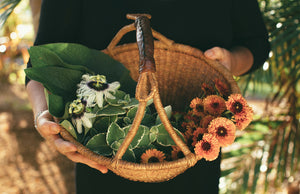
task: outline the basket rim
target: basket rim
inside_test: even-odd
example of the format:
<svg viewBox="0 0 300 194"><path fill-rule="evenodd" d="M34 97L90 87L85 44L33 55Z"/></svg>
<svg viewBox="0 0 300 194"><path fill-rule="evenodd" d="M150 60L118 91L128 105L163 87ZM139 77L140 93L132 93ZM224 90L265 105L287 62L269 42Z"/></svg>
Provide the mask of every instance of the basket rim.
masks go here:
<svg viewBox="0 0 300 194"><path fill-rule="evenodd" d="M208 58L204 56L203 51L197 48L187 45L173 42L170 46L158 40L154 40L154 56L155 54L155 50L159 49L168 50L174 52L180 52L188 55L193 57L202 59L206 64L210 66L216 71L220 74L224 76L224 77L228 82L231 88L231 93L241 93L240 89L237 84L233 77L232 73L223 65L217 61L209 59ZM100 51L106 54L107 54L113 58L120 53L127 52L125 51L132 50L137 50L138 53L138 47L136 43L123 43L125 44L118 45L114 47L114 48L110 50L106 49ZM138 78L132 78L137 82Z"/></svg>

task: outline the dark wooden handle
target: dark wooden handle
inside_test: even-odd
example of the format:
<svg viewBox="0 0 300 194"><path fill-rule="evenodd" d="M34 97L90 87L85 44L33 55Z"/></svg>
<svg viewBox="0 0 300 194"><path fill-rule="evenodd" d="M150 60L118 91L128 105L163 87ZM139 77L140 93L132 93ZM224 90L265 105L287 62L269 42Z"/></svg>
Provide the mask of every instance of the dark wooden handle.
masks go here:
<svg viewBox="0 0 300 194"><path fill-rule="evenodd" d="M145 16L140 16L135 19L136 32L136 36L139 52L139 58L140 56L139 65L139 70L140 74L144 72L154 72L156 71L154 57L153 59L154 51L154 42L152 32L150 25L150 20Z"/></svg>

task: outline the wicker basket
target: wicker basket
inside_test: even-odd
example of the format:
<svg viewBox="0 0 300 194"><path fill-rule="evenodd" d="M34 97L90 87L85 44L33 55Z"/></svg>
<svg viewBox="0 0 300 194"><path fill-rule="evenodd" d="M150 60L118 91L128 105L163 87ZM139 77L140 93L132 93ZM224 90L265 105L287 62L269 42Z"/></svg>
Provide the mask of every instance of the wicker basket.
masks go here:
<svg viewBox="0 0 300 194"><path fill-rule="evenodd" d="M136 98L140 101L137 113L131 128L123 143L114 158L108 158L97 154L88 149L74 139L66 130L62 130L61 134L63 138L74 143L78 148L78 152L87 157L105 166L118 175L134 181L151 182L159 182L166 181L175 177L196 164L199 159L195 154L191 152L187 146L176 133L170 123L162 106L171 104L174 110L179 110L186 106L193 98L202 95L201 84L206 83L212 85L214 80L217 78L228 85L232 93L239 93L239 89L231 74L225 67L214 61L205 58L203 54L200 50L184 45L175 43L150 28L149 15L141 14L136 15L126 15L130 19L135 19L135 23L124 27L118 32L107 48L103 51L126 66L131 73L131 77L138 82L136 89ZM167 131L186 157L174 161L158 163L142 164L127 162L122 160L123 155L129 146L137 131L144 114L147 101L153 99L157 111ZM137 39L137 44L133 43L117 45L123 36L127 33L136 29ZM157 40L153 42L153 35Z"/></svg>

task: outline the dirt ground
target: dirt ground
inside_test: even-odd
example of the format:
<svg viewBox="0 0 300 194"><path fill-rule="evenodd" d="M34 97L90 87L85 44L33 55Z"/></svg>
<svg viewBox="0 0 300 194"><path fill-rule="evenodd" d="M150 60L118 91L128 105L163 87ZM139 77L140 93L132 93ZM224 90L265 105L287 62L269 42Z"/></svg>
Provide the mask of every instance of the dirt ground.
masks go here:
<svg viewBox="0 0 300 194"><path fill-rule="evenodd" d="M75 193L74 178L74 164L65 157L61 155L52 147L45 142L34 128L32 114L27 98L24 86L16 85L9 86L1 84L0 87L0 161L1 168L0 173L0 194L28 194L26 193L34 194L36 193L41 194L54 194Z"/></svg>

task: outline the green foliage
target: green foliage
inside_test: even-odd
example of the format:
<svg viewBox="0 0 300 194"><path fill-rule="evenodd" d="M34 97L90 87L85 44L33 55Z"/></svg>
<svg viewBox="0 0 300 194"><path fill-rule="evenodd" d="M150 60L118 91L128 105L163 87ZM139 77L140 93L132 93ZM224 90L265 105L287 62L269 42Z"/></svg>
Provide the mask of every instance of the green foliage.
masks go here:
<svg viewBox="0 0 300 194"><path fill-rule="evenodd" d="M21 0L4 0L0 1L0 12L1 10L0 19L0 28L1 30L4 25L7 19L13 11L18 4L19 4Z"/></svg>
<svg viewBox="0 0 300 194"><path fill-rule="evenodd" d="M136 84L129 76L129 72L122 64L103 53L97 50L91 49L80 44L66 43L55 43L51 44L47 44L38 46L34 46L29 49L30 58L33 68L25 69L26 75L31 79L42 83L46 89L50 92L49 99L51 101L57 101L58 103L49 107L52 115L59 117L63 115L65 108L65 104L69 101L73 100L76 96L77 85L81 80L82 75L88 73L107 75L107 80L113 81L118 80L129 93L135 90L134 89ZM118 99L124 103L126 103L130 100L128 95L121 92L115 94L123 97ZM113 106L115 102L112 100L107 102ZM105 115L107 110L103 110L103 115ZM112 108L111 106L106 108ZM116 108L115 111L119 111Z"/></svg>
<svg viewBox="0 0 300 194"><path fill-rule="evenodd" d="M284 111L277 115L272 115L271 121L268 114L254 122L246 131L247 132L237 138L238 147L232 150L223 152L224 162L229 161L233 161L229 168L223 169L223 176L227 186L221 189L221 193L270 193L272 189L281 188L284 183L291 177L296 177L299 170L300 158L300 145L297 143L300 137L299 129L300 107L299 99L300 93L299 89L300 69L300 30L299 26L300 18L300 2L292 0L260 0L259 2L263 11L263 15L268 29L271 43L271 54L268 62L270 67L266 70L261 69L247 76L241 77L239 84L245 93L252 94L261 97L268 97L268 101L273 107L285 103ZM233 182L236 187L230 187Z"/></svg>
<svg viewBox="0 0 300 194"><path fill-rule="evenodd" d="M89 138L89 136L93 136L86 142L86 147L99 154L107 156L111 156L115 154L119 149L130 130L132 125L131 124L136 115L137 107L132 105L128 110L126 104L119 105L119 109L127 110L123 114L116 113L115 115L113 111L107 114L103 115L97 113L98 118L94 121L93 127L97 130L90 130L83 139ZM137 133L133 139L129 147L123 157L123 159L132 162L138 162L138 158L140 157L141 153L150 148L156 148L162 150L168 150L167 146L168 147L176 145L175 143L166 130L163 124L155 124L156 119L156 113L152 113L148 108L143 118L142 123L139 127ZM183 135L178 130L174 128L178 135L184 140ZM166 110L171 110L170 108L166 108ZM172 114L169 111L168 114ZM96 134L90 134L96 132ZM116 116L114 118L111 116Z"/></svg>

